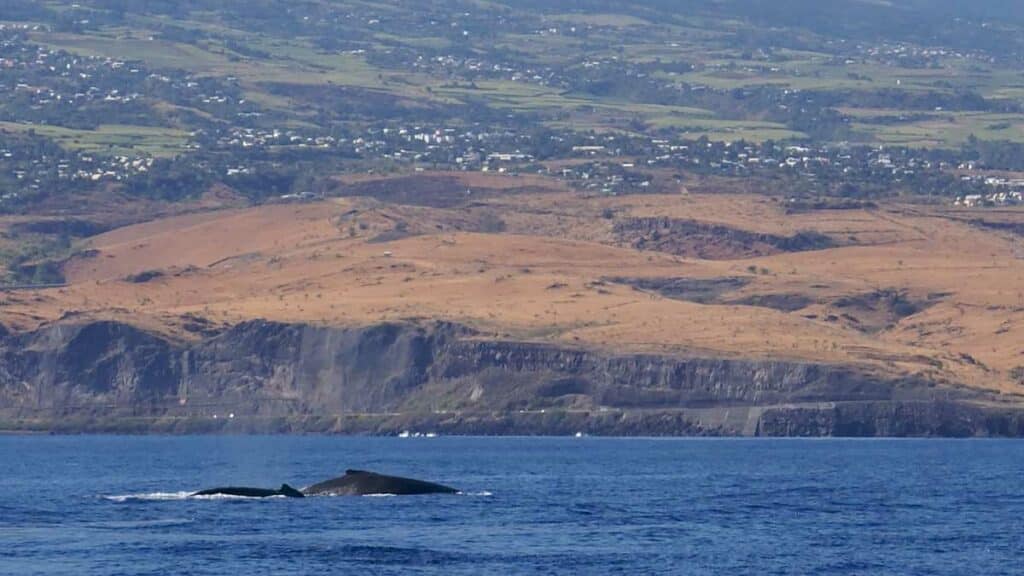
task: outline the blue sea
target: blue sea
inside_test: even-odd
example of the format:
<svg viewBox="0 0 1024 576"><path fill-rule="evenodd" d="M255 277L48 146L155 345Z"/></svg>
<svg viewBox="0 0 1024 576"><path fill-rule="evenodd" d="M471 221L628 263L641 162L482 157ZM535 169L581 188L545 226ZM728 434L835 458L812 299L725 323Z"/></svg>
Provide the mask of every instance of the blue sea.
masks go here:
<svg viewBox="0 0 1024 576"><path fill-rule="evenodd" d="M0 575L92 575L431 574L912 574L917 575L1024 574L1024 442L979 440L744 440L551 438L372 438L249 436L172 437L55 436L0 436ZM341 473L347 468L361 468L447 483L464 491L458 495L244 499L188 497L189 492L218 485L303 486Z"/></svg>

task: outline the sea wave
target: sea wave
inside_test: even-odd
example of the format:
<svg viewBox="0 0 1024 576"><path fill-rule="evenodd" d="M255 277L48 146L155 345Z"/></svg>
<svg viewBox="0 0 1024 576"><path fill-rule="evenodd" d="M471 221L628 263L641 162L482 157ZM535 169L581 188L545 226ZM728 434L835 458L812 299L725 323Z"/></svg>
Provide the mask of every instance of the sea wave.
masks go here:
<svg viewBox="0 0 1024 576"><path fill-rule="evenodd" d="M196 522L191 518L170 518L168 519L162 519L131 521L110 521L92 522L85 524L86 527L95 529L108 530L140 529L157 528L162 528L187 525Z"/></svg>

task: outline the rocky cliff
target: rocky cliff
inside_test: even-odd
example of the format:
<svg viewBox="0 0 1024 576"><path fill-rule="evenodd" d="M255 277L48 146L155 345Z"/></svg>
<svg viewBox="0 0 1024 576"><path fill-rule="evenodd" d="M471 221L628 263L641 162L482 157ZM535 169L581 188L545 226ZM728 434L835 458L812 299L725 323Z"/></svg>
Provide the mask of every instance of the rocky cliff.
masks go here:
<svg viewBox="0 0 1024 576"><path fill-rule="evenodd" d="M252 321L198 342L175 341L115 322L51 325L33 333L0 335L0 427L68 431L249 431L393 433L406 429L452 433L499 434L570 434L575 433L673 435L709 434L754 435L1024 435L1024 411L998 406L969 390L935 386L913 379L884 378L847 366L795 362L614 354L542 344L486 339L464 327L450 323L388 324L346 329Z"/></svg>

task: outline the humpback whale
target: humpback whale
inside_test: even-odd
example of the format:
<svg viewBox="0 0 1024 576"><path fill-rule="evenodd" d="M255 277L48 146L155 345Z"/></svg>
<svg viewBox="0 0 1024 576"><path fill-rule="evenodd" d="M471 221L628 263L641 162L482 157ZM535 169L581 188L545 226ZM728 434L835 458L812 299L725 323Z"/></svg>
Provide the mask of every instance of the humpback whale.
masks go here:
<svg viewBox="0 0 1024 576"><path fill-rule="evenodd" d="M435 483L359 470L346 470L345 475L315 484L303 489L302 493L307 496L321 495L336 496L386 494L405 495L431 494L436 493L454 494L459 492L457 489Z"/></svg>
<svg viewBox="0 0 1024 576"><path fill-rule="evenodd" d="M195 492L190 496L227 495L260 498L276 496L281 496L297 498L302 498L305 494L286 484L282 484L280 488L276 490L259 488L245 487L219 487Z"/></svg>

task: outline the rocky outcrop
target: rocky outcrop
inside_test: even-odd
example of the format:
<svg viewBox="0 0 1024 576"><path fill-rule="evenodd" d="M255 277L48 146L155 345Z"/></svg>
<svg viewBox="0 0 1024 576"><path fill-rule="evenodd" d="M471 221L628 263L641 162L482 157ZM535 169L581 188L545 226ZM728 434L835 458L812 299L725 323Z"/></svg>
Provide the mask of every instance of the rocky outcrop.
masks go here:
<svg viewBox="0 0 1024 576"><path fill-rule="evenodd" d="M708 259L727 259L757 257L786 252L795 252L826 249L835 247L839 244L829 236L813 231L803 231L790 236L784 236L749 231L717 224L666 217L636 217L622 220L615 223L614 232L618 242L637 249L664 252L681 256Z"/></svg>
<svg viewBox="0 0 1024 576"><path fill-rule="evenodd" d="M726 276L714 278L658 277L631 278L627 277L606 277L602 281L628 285L636 289L657 293L666 298L703 304L726 304L764 307L786 312L792 312L805 308L814 302L809 297L798 294L759 294L737 298L728 295L750 284L750 278Z"/></svg>
<svg viewBox="0 0 1024 576"><path fill-rule="evenodd" d="M883 378L849 366L794 362L643 355L618 355L532 343L486 339L464 327L450 323L388 324L346 329L252 321L193 343L173 341L126 325L109 322L52 325L34 333L0 336L0 427L115 431L297 431L388 434L407 429L431 430L443 433L592 434L931 435L1023 435L1021 413L974 404L978 394L910 379Z"/></svg>
<svg viewBox="0 0 1024 576"><path fill-rule="evenodd" d="M605 281L627 285L639 290L654 292L666 298L703 304L722 302L722 295L741 289L750 283L750 279L741 277L697 278L675 277L647 277L639 278L617 277L607 277Z"/></svg>

